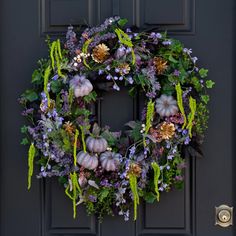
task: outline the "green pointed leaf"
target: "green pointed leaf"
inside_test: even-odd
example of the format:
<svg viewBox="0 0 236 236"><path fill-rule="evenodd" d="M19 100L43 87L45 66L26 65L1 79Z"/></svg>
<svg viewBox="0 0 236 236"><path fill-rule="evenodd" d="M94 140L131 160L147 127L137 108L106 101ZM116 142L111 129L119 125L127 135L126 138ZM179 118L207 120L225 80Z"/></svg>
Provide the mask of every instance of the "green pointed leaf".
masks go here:
<svg viewBox="0 0 236 236"><path fill-rule="evenodd" d="M211 80L207 80L206 83L206 87L210 89L211 88L215 85L215 82Z"/></svg>
<svg viewBox="0 0 236 236"><path fill-rule="evenodd" d="M29 140L27 138L23 138L21 142L21 145L25 145L29 144Z"/></svg>
<svg viewBox="0 0 236 236"><path fill-rule="evenodd" d="M208 103L210 99L208 95L203 95L202 94L201 99L206 105Z"/></svg>
<svg viewBox="0 0 236 236"><path fill-rule="evenodd" d="M32 102L38 99L38 96L36 92L32 90L26 90L25 93L21 94L23 95L21 96L30 102Z"/></svg>
<svg viewBox="0 0 236 236"><path fill-rule="evenodd" d="M199 74L201 78L206 78L208 74L208 70L203 68L202 67L199 71Z"/></svg>
<svg viewBox="0 0 236 236"><path fill-rule="evenodd" d="M126 18L122 18L124 19L120 19L118 22L118 25L122 27L126 25L128 21Z"/></svg>

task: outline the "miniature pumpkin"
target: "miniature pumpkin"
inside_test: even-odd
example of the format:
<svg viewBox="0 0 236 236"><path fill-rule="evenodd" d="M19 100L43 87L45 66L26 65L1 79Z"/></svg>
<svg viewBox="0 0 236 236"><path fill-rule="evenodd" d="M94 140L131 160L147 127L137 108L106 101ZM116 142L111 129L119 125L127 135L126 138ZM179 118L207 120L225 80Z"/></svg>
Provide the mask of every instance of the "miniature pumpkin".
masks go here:
<svg viewBox="0 0 236 236"><path fill-rule="evenodd" d="M95 169L98 165L98 159L96 155L91 155L82 151L80 151L77 155L77 163L87 169L91 170Z"/></svg>
<svg viewBox="0 0 236 236"><path fill-rule="evenodd" d="M156 104L155 109L156 107L156 112L162 117L167 117L175 115L178 111L178 108L176 100L171 96L166 96L168 95L162 94L160 98L156 99Z"/></svg>
<svg viewBox="0 0 236 236"><path fill-rule="evenodd" d="M115 171L119 165L119 160L120 154L115 153L113 152L107 151L103 153L102 153L100 157L100 160L102 168L106 170L107 171Z"/></svg>
<svg viewBox="0 0 236 236"><path fill-rule="evenodd" d="M106 139L105 139L101 137L93 137L89 136L86 140L86 145L88 149L90 152L99 153L106 151L107 147L108 147L108 143L107 143Z"/></svg>
<svg viewBox="0 0 236 236"><path fill-rule="evenodd" d="M83 76L75 75L71 81L70 82L70 86L74 89L74 93L75 97L82 97L88 95L93 89L93 87L90 81Z"/></svg>

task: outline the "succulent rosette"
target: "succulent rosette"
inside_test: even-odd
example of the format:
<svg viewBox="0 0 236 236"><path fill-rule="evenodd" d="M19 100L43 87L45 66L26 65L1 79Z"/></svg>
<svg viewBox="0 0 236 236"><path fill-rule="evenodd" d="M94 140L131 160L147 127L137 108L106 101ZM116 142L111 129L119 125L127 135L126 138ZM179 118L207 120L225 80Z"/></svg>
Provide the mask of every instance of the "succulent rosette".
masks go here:
<svg viewBox="0 0 236 236"><path fill-rule="evenodd" d="M20 129L25 136L21 143L25 145L30 145L28 153L28 188L31 188L31 178L34 168L34 162L40 165L39 178L56 177L65 189L65 194L72 200L75 218L77 204L85 204L89 214L97 214L100 220L106 215L123 215L125 220L129 219L130 210L134 209L134 220L137 216L137 207L141 198L150 203L158 202L162 192L167 192L175 188L180 188L184 182L185 152L194 157L202 155L200 149L209 114L207 107L209 99L207 89L213 87L214 81L206 79L208 70L196 66L197 58L192 56L192 50L184 47L182 43L175 39L168 37L166 33L148 32L133 32L130 28L124 29L126 20L115 17L107 19L101 26L86 29L78 38L71 25L68 29L65 42L61 43L59 39L52 42L48 41L49 49L49 58L39 60L39 66L34 72L32 78L32 88L27 90L20 96L19 101L24 108L22 114L30 121ZM127 122L125 132L115 131L106 126L100 127L96 117L92 112L92 106L97 100L101 90L108 92L119 91L121 86L128 88L130 96L144 95L144 105L139 120Z"/></svg>

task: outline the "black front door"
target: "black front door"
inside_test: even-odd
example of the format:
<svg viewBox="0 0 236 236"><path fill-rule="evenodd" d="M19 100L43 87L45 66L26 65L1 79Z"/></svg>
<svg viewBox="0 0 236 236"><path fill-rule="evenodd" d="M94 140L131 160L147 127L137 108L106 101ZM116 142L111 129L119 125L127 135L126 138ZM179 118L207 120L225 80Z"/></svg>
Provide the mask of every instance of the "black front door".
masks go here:
<svg viewBox="0 0 236 236"><path fill-rule="evenodd" d="M233 0L134 0L40 0L36 1L28 0L22 1L2 0L0 4L0 49L1 143L1 170L0 187L1 217L0 236L43 236L68 235L133 236L170 235L213 236L233 236L234 227L222 228L215 226L215 206L223 204L234 205L233 196L233 138L234 131L233 110L233 58L233 17L234 11ZM131 25L146 29L150 28L167 30L170 35L183 41L187 47L192 47L195 55L201 58L201 66L209 68L209 77L216 81L216 87L211 91L212 101L210 102L211 118L204 148L205 157L201 159L194 159L188 160L184 190L162 195L162 201L158 204L142 204L139 209L139 217L137 221L124 223L122 218L116 217L106 217L102 225L98 223L95 217L87 217L83 207L78 209L78 216L77 220L72 220L71 203L64 195L63 190L54 179L45 183L34 179L32 190L28 193L26 186L27 179L27 150L19 144L21 138L19 128L23 122L20 116L20 108L17 102L17 97L29 84L31 73L36 64L37 59L46 55L45 35L62 35L66 30L67 25L71 24L83 28L88 24L93 25L98 24L111 15L118 15L128 19ZM118 95L108 94L108 98L101 102L101 123L109 124L114 128L120 128L121 124L133 118L133 102L124 91ZM108 112L115 106L116 110Z"/></svg>

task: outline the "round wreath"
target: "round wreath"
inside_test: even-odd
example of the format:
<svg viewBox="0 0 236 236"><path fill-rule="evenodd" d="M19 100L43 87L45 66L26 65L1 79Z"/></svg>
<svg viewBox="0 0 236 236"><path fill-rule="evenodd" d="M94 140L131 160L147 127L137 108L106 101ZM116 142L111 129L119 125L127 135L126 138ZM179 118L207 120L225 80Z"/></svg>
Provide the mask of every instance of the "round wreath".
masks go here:
<svg viewBox="0 0 236 236"><path fill-rule="evenodd" d="M28 189L30 189L35 156L40 167L38 178L57 176L60 183L64 185L66 195L73 201L74 218L76 214L76 205L85 203L88 214L97 213L100 219L106 214L115 215L123 215L125 220L129 219L130 207L134 205L134 221L137 216L137 207L141 198L150 203L159 201L160 193L183 185L186 151L193 156L198 156L202 154L199 147L202 141L203 133L207 127L208 113L207 104L209 100L206 90L214 85L214 81L206 80L208 70L196 66L197 57L192 57L192 50L183 47L182 43L175 39L168 37L166 33L146 32L134 32L130 29L123 29L127 21L118 17L108 19L98 27L87 28L78 39L71 25L69 26L63 50L59 39L51 42L47 40L49 48L49 57L38 61L39 67L34 72L32 78L33 88L25 91L19 99L24 108L23 114L30 121L20 129L26 136L21 143L26 145L31 143L28 153ZM138 121L127 122L125 131L114 132L107 126L100 128L91 110L98 98L102 96L105 91L119 92L121 86L127 87L131 96L145 95L145 105Z"/></svg>

